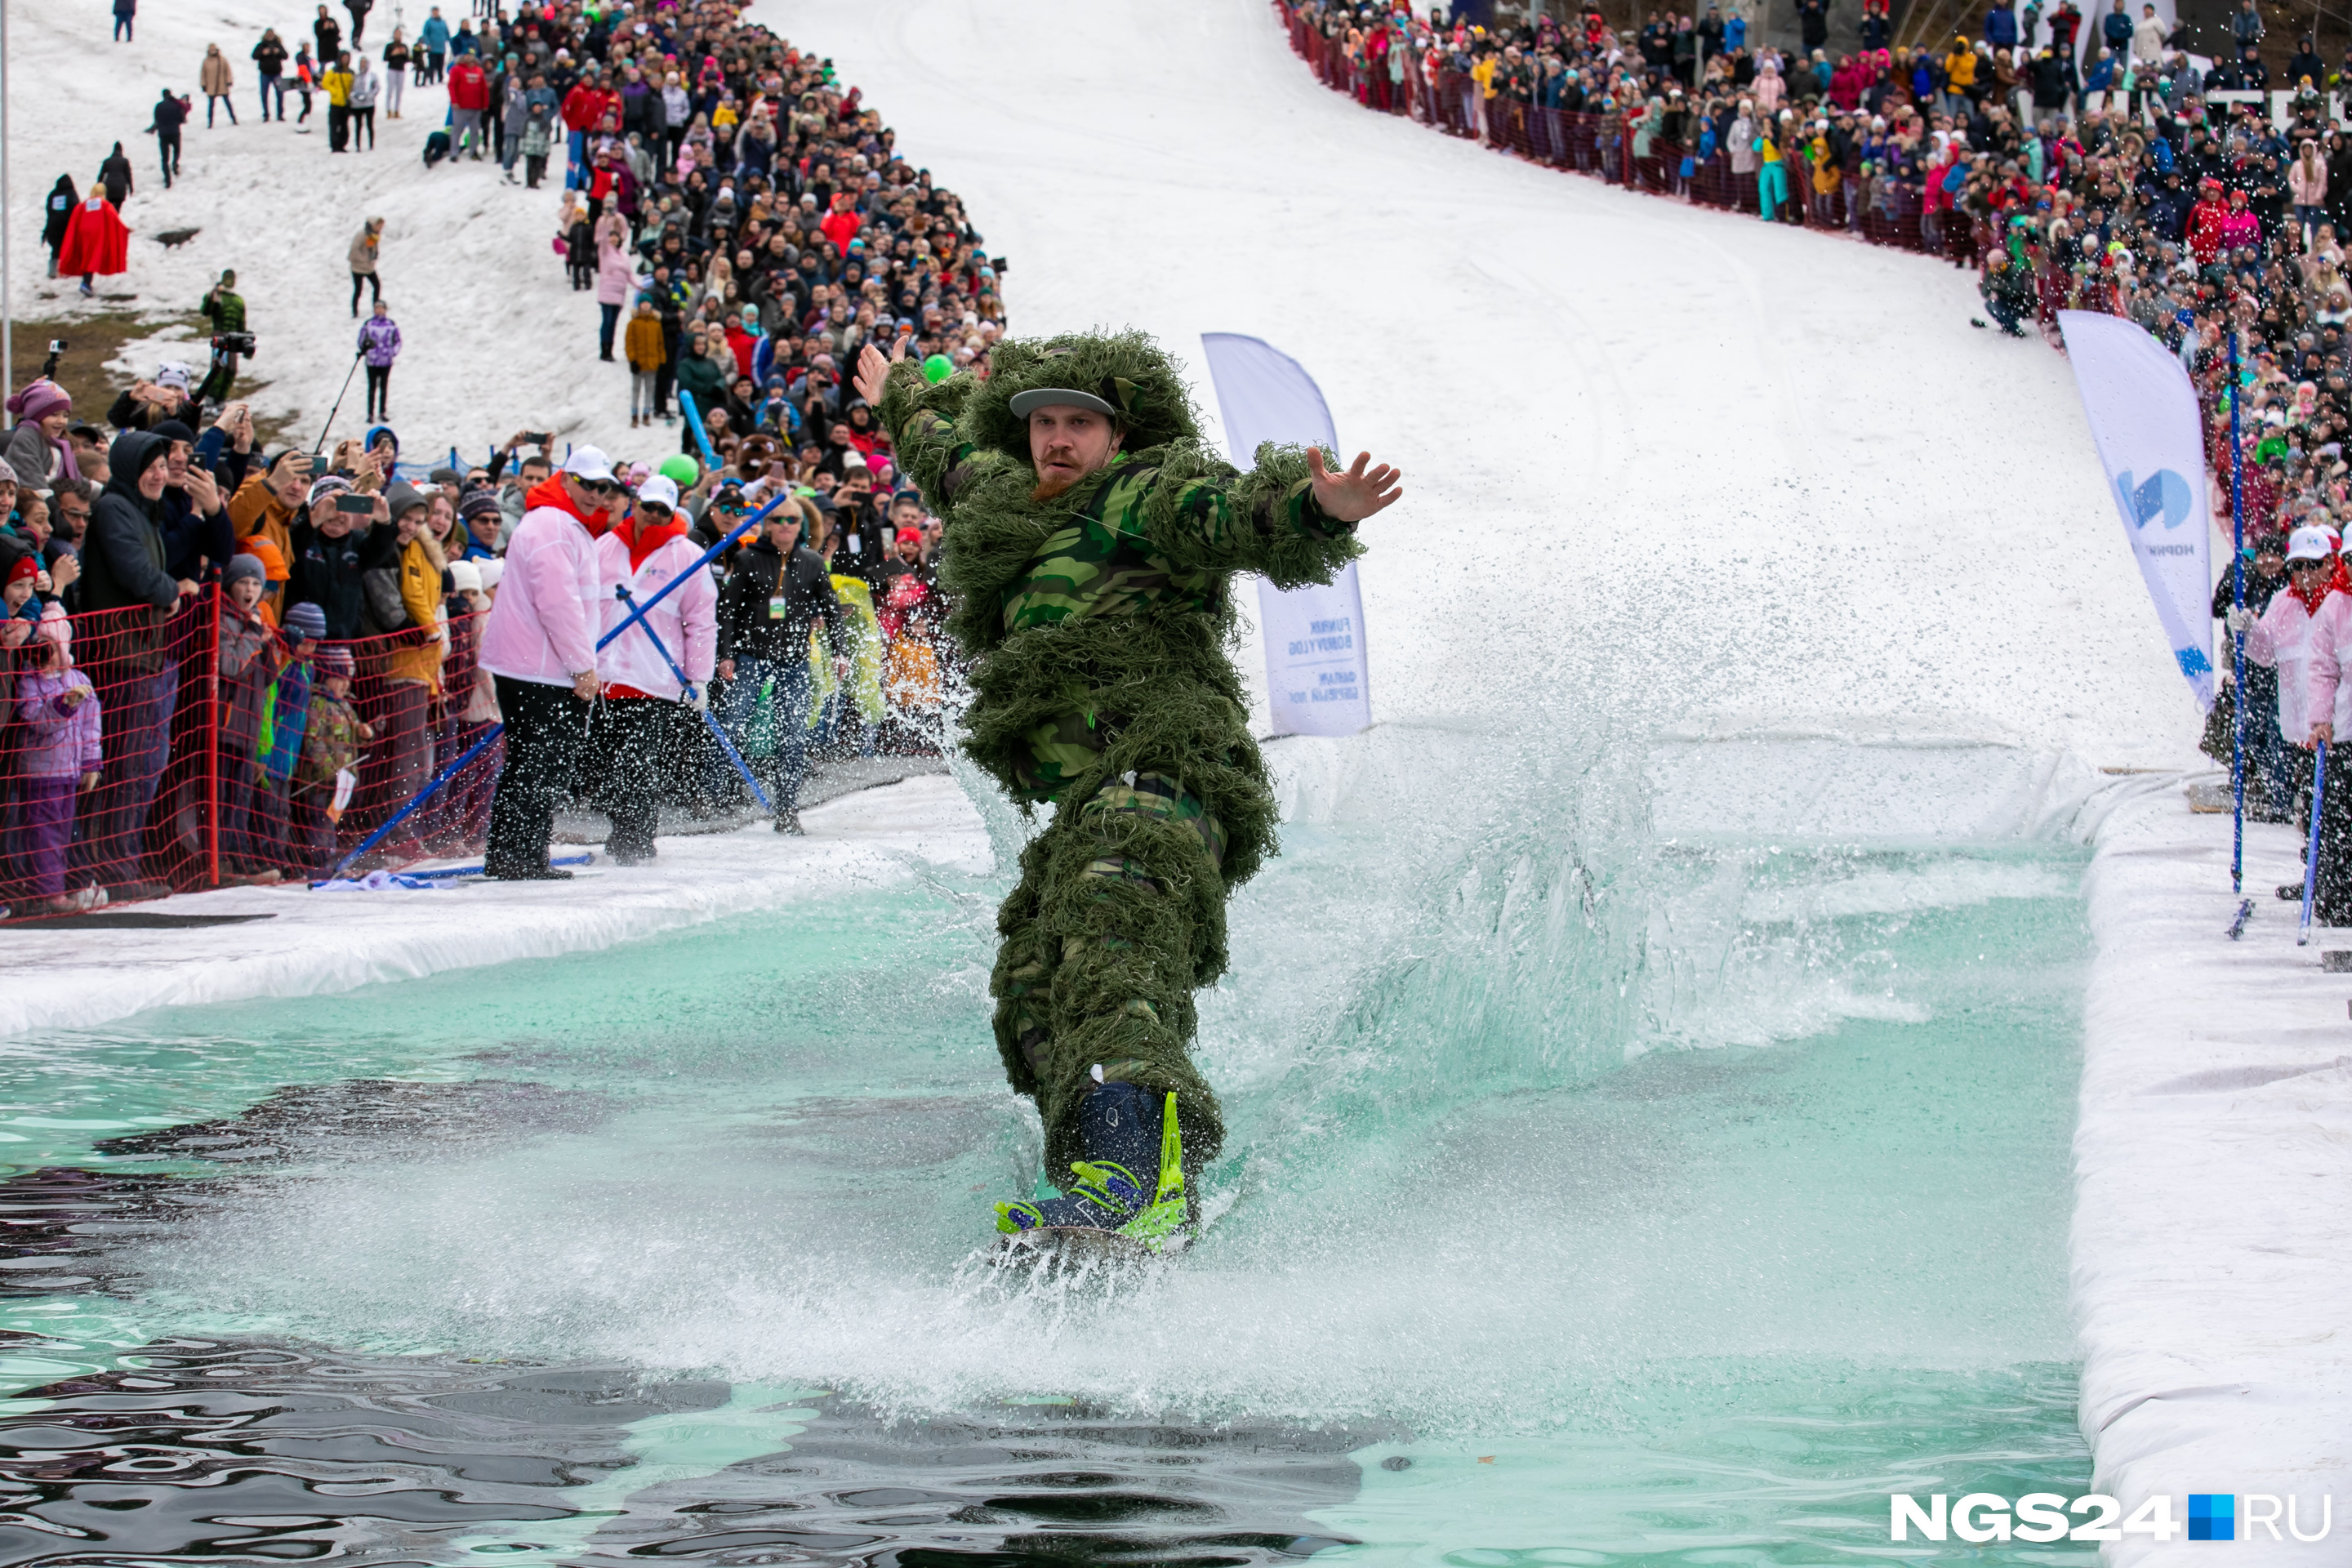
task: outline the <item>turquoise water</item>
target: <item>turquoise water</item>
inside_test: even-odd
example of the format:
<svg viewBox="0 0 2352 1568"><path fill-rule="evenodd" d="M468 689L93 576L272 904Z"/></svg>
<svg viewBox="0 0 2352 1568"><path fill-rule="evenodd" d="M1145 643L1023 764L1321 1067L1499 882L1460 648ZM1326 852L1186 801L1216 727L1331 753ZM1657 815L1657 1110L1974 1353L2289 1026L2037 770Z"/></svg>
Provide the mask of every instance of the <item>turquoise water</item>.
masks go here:
<svg viewBox="0 0 2352 1568"><path fill-rule="evenodd" d="M2064 1308L2064 1237L2084 931L2075 852L2048 845L1864 848L1682 842L1606 863L1537 835L1474 825L1413 837L1344 818L1287 829L1285 855L1234 909L1235 971L1203 1008L1203 1055L1233 1127L1194 1250L1110 1284L1007 1278L980 1261L989 1203L1037 1179L1034 1121L1003 1089L984 1022L995 882L952 877L583 954L299 1000L162 1011L117 1030L11 1043L0 1127L11 1168L92 1170L140 1194L140 1220L10 1282L16 1420L47 1423L127 1376L166 1385L159 1342L259 1347L362 1381L476 1377L479 1364L581 1369L614 1419L525 1509L480 1497L463 1521L403 1525L404 1561L576 1561L657 1517L678 1532L659 1551L730 1561L1037 1561L984 1518L1034 1509L1066 1552L1107 1518L1176 1519L1150 1478L1206 1444L1195 1507L1277 1521L1187 1561L1279 1561L1285 1551L1379 1563L1829 1563L1885 1554L1887 1492L2085 1490ZM870 1542L761 1559L697 1508L807 1508L781 1459L850 1432L898 1434L876 1472L916 1500L860 1527L936 1554L880 1557ZM909 1435L1018 1419L1069 1474L1120 1476L1110 1513L961 1501ZM2064 1549L1953 1546L1931 1561L2066 1562ZM1308 1478L1268 1489L1251 1468L1279 1449ZM309 1500L345 1545L382 1536Z"/></svg>

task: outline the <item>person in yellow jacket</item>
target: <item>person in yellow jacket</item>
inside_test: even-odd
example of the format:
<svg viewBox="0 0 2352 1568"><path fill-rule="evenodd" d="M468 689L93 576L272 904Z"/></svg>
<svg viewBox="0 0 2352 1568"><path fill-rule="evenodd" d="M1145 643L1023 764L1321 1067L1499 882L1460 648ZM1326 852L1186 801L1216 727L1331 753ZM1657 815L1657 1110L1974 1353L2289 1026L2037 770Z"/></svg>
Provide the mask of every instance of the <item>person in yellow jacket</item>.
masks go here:
<svg viewBox="0 0 2352 1568"><path fill-rule="evenodd" d="M323 63L320 84L329 101L328 122L331 153L341 153L347 150L352 115L349 96L354 78L348 54L339 54L333 60Z"/></svg>
<svg viewBox="0 0 2352 1568"><path fill-rule="evenodd" d="M624 351L631 374L631 427L651 426L656 415L659 397L658 375L667 358L663 326L651 299L640 297L624 334Z"/></svg>
<svg viewBox="0 0 2352 1568"><path fill-rule="evenodd" d="M1492 142L1492 102L1497 93L1495 79L1499 62L1497 55L1488 49L1479 55L1469 73L1474 84L1473 102L1477 115L1477 132L1482 142Z"/></svg>
<svg viewBox="0 0 2352 1568"><path fill-rule="evenodd" d="M385 694L382 734L381 804L395 810L421 791L436 773L431 721L433 700L441 691L444 648L446 638L442 585L446 560L425 525L431 512L428 499L404 481L394 480L384 490L400 550L394 564L403 621L378 642ZM371 611L381 620L389 618L374 602L371 593Z"/></svg>
<svg viewBox="0 0 2352 1568"><path fill-rule="evenodd" d="M1966 113L1974 95L1978 60L1974 50L1964 35L1956 37L1954 44L1944 61L1948 111L1956 114Z"/></svg>

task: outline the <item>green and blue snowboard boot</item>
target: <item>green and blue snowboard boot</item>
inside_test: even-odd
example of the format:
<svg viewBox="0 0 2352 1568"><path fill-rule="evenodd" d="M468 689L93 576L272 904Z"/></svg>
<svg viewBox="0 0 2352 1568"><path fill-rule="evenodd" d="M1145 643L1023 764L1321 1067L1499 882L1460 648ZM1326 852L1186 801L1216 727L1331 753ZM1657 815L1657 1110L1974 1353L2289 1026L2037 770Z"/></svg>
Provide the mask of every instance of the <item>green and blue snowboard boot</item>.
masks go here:
<svg viewBox="0 0 2352 1568"><path fill-rule="evenodd" d="M1108 1082L1089 1092L1080 1108L1079 1143L1087 1157L1070 1166L1075 1182L1060 1198L997 1204L996 1228L1008 1237L1102 1239L1117 1237L1155 1252L1186 1232L1188 1217L1175 1093L1169 1093L1156 1109L1152 1092L1129 1082Z"/></svg>

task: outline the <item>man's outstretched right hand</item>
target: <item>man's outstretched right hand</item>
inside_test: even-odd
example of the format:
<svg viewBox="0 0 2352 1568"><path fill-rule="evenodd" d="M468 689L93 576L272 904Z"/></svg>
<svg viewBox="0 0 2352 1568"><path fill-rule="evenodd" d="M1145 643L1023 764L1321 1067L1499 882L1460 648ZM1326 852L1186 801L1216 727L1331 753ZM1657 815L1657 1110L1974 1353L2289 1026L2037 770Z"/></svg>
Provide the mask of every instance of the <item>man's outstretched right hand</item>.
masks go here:
<svg viewBox="0 0 2352 1568"><path fill-rule="evenodd" d="M852 384L863 398L878 411L890 364L905 358L907 339L901 338L894 346L894 352L887 362L879 350L869 342L862 348Z"/></svg>

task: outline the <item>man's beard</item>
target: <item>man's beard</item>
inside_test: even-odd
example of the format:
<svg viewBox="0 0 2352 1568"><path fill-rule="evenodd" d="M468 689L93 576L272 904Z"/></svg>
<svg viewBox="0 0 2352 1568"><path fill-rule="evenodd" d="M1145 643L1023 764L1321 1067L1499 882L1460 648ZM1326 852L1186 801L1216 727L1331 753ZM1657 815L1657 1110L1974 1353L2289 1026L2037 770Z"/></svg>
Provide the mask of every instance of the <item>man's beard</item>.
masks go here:
<svg viewBox="0 0 2352 1568"><path fill-rule="evenodd" d="M1087 476L1080 474L1071 477L1042 478L1031 492L1030 499L1034 503L1054 500L1077 484Z"/></svg>

